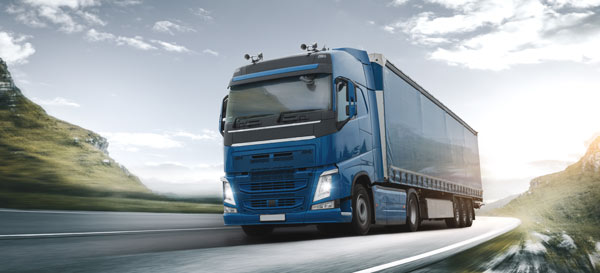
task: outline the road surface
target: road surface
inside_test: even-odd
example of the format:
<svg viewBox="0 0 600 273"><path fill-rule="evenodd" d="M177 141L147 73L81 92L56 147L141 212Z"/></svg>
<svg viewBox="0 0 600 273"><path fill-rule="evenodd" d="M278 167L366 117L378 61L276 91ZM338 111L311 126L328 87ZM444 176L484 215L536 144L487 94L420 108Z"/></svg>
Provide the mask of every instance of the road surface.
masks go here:
<svg viewBox="0 0 600 273"><path fill-rule="evenodd" d="M478 217L472 227L460 229L447 229L441 221L424 222L423 230L415 233L399 232L379 228L367 236L327 237L319 234L314 226L283 228L277 229L269 239L248 239L238 227L224 227L221 214L190 214L99 212L41 211L0 210L0 272L213 272L404 272L424 266L481 243L515 228L521 223L515 218Z"/></svg>

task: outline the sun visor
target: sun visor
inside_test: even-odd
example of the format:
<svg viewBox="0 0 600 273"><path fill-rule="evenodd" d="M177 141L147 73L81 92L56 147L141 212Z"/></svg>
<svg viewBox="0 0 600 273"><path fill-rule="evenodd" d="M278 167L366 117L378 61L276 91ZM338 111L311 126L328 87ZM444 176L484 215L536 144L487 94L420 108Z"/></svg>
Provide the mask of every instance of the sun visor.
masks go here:
<svg viewBox="0 0 600 273"><path fill-rule="evenodd" d="M327 53L315 53L311 54L306 54L256 63L238 68L235 72L229 84L230 87L249 83L280 78L292 76L320 73L332 73L331 56Z"/></svg>

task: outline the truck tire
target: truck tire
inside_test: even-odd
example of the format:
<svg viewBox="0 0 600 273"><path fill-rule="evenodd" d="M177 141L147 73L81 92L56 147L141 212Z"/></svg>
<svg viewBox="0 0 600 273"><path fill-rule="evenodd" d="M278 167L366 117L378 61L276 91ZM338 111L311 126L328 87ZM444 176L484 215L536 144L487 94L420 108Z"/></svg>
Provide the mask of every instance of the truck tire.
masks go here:
<svg viewBox="0 0 600 273"><path fill-rule="evenodd" d="M460 204L459 208L460 212L460 216L459 227L461 228L466 227L467 216L467 212L465 199L461 198L459 198L459 204Z"/></svg>
<svg viewBox="0 0 600 273"><path fill-rule="evenodd" d="M450 228L455 228L459 227L460 221L460 205L458 199L459 198L454 198L452 204L453 202L453 211L454 217L445 219L447 227Z"/></svg>
<svg viewBox="0 0 600 273"><path fill-rule="evenodd" d="M410 193L409 191L409 194L407 202L407 214L406 223L405 227L407 232L413 232L417 231L420 226L421 221L420 216L418 203L416 194L414 193Z"/></svg>
<svg viewBox="0 0 600 273"><path fill-rule="evenodd" d="M370 198L367 191L363 185L358 184L355 185L352 203L352 211L353 215L351 224L353 232L358 235L363 235L367 234L370 228L371 223L372 219L371 208L371 203Z"/></svg>
<svg viewBox="0 0 600 273"><path fill-rule="evenodd" d="M473 209L472 200L470 199L465 199L466 201L466 208L467 216L465 226L467 227L471 227L473 223L474 213Z"/></svg>
<svg viewBox="0 0 600 273"><path fill-rule="evenodd" d="M245 234L249 237L264 237L268 235L272 232L274 228L273 226L257 225L243 225L242 228Z"/></svg>

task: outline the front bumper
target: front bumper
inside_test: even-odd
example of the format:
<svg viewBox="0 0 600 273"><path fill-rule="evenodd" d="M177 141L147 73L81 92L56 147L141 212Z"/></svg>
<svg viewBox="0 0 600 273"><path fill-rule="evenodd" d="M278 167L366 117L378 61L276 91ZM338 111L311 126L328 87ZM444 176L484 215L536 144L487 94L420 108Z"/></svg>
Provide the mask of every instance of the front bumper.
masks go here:
<svg viewBox="0 0 600 273"><path fill-rule="evenodd" d="M273 225L298 224L336 223L344 223L351 222L352 218L352 214L349 212L342 212L340 208L333 209L314 210L299 212L285 213L285 221L271 222L261 222L259 214L229 213L224 213L224 219L225 225L264 225L262 224Z"/></svg>

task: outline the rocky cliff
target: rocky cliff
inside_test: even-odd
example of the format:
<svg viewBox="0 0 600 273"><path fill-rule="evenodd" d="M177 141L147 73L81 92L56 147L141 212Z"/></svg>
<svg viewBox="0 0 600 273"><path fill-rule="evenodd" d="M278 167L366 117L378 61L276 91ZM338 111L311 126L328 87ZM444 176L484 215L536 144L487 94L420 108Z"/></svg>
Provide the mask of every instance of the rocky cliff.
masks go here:
<svg viewBox="0 0 600 273"><path fill-rule="evenodd" d="M91 131L49 116L43 108L26 98L14 83L5 62L0 59L0 192L36 192L90 196L101 196L116 193L120 195L139 195L150 194L149 190L134 176L108 156L107 148L109 144L105 138Z"/></svg>

